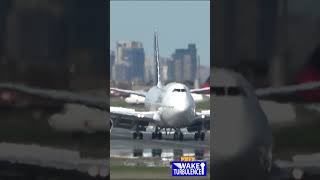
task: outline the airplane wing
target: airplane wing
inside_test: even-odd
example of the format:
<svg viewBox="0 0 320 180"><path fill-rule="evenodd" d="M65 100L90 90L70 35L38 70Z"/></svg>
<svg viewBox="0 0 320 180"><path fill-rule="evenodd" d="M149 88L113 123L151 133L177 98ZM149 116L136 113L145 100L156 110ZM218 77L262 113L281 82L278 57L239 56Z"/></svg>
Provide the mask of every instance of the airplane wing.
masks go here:
<svg viewBox="0 0 320 180"><path fill-rule="evenodd" d="M62 172L68 172L73 171L82 174L82 176L89 176L89 177L102 179L109 176L109 159L105 158L97 159L82 158L78 151L69 150L65 149L41 146L32 144L32 145L19 144L9 143L0 143L0 162L2 166L6 164L12 168L15 164L19 167L23 166L24 168L31 167L33 173L37 173L34 171L36 166L41 173L44 169L57 170L62 174L59 176L63 177Z"/></svg>
<svg viewBox="0 0 320 180"><path fill-rule="evenodd" d="M197 131L199 129L203 129L210 130L210 110L202 110L204 111L196 112L195 122L192 125L187 128L189 132Z"/></svg>
<svg viewBox="0 0 320 180"><path fill-rule="evenodd" d="M205 88L194 89L190 89L190 93L205 93L209 91L210 91L210 87L203 87Z"/></svg>
<svg viewBox="0 0 320 180"><path fill-rule="evenodd" d="M110 90L112 90L123 93L128 94L133 94L144 97L146 96L146 92L141 92L129 90L122 89L116 88L110 88Z"/></svg>
<svg viewBox="0 0 320 180"><path fill-rule="evenodd" d="M274 162L274 166L278 169L276 177L280 175L279 174L283 177L298 179L303 179L309 177L318 177L317 180L320 176L320 158L319 154L312 154L308 155L299 155L293 156L292 160L291 161L277 160Z"/></svg>
<svg viewBox="0 0 320 180"><path fill-rule="evenodd" d="M271 100L279 102L297 102L295 103L304 102L304 103L311 102L309 103L315 102L319 102L319 100L313 99L306 99L299 95L299 93L317 89L320 88L320 83L318 80L317 82L313 82L295 85L291 85L275 88L266 88L256 89L255 93L259 99Z"/></svg>
<svg viewBox="0 0 320 180"><path fill-rule="evenodd" d="M41 89L29 87L21 84L5 83L0 83L0 89L7 90L16 91L14 92L22 93L47 99L59 101L66 103L70 103L81 104L85 105L89 107L95 108L103 110L108 110L108 106L109 106L106 99L104 99L96 97L91 97L83 95L76 94L71 92L59 90L45 89Z"/></svg>
<svg viewBox="0 0 320 180"><path fill-rule="evenodd" d="M143 128L149 125L149 123L156 123L160 121L160 119L159 115L157 111L135 111L135 109L126 108L120 107L112 107L111 105L110 110L111 119L113 123L113 127L119 127L129 129L133 129L139 126ZM144 130L146 129L141 129Z"/></svg>

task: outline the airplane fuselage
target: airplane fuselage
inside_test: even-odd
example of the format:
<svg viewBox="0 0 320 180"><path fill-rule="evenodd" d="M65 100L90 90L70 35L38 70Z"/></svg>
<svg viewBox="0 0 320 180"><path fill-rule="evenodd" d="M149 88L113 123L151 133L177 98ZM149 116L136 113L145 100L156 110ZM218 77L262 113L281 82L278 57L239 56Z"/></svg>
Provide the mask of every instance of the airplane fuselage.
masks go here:
<svg viewBox="0 0 320 180"><path fill-rule="evenodd" d="M158 111L159 113L160 120L157 125L164 128L182 128L192 124L195 118L195 103L187 87L180 83L170 83L165 86L160 88L156 86L152 87L148 92L145 99L145 107L152 111Z"/></svg>
<svg viewBox="0 0 320 180"><path fill-rule="evenodd" d="M244 179L248 180L259 179L265 179L270 172L272 164L272 158L271 154L272 148L272 140L271 131L266 117L262 109L251 85L239 74L232 72L221 70L216 70L214 75L215 85L213 91L215 95L213 105L215 109L215 118L213 132L215 135L213 142L211 142L214 148L214 153L213 157L214 161L213 169L216 179L222 180L237 179Z"/></svg>

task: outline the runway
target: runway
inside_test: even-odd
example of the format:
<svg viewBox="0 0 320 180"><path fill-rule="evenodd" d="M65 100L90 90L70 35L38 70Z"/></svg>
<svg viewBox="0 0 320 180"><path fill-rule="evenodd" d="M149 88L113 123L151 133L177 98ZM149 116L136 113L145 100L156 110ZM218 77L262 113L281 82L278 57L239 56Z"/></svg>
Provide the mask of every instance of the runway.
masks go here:
<svg viewBox="0 0 320 180"><path fill-rule="evenodd" d="M144 133L144 137L143 140L136 139L136 140L132 138L132 131L124 129L117 128L113 128L111 134L110 141L110 145L111 149L133 149L137 148L144 149L159 149L157 148L166 149L210 149L210 133L206 133L206 136L204 141L196 141L195 142L193 133L189 133L184 135L184 140L182 141L175 141L173 140L173 136L172 134L168 134L168 135L163 134L163 138L162 140L152 139L151 137L151 133L148 132Z"/></svg>
<svg viewBox="0 0 320 180"><path fill-rule="evenodd" d="M198 159L210 159L210 133L208 132L206 133L206 137L204 141L194 141L194 133L188 133L184 135L184 141L174 141L172 134L167 135L163 134L163 139L159 140L151 139L151 133L148 132L144 133L144 137L143 140L136 139L132 139L132 132L129 130L121 129L117 128L113 128L110 139L110 158L132 159L136 159L137 157L157 160L162 159L162 161L169 161L173 159L178 159L182 156L194 156Z"/></svg>

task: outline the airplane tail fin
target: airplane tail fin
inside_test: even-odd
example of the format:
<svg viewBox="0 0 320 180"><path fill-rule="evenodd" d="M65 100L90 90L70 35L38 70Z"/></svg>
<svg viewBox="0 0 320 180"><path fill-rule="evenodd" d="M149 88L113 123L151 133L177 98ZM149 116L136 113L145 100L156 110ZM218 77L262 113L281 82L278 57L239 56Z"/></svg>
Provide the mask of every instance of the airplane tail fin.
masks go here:
<svg viewBox="0 0 320 180"><path fill-rule="evenodd" d="M154 58L156 61L156 68L157 78L156 83L157 81L157 87L160 88L162 87L160 73L160 68L159 51L158 38L158 34L156 30L154 33Z"/></svg>

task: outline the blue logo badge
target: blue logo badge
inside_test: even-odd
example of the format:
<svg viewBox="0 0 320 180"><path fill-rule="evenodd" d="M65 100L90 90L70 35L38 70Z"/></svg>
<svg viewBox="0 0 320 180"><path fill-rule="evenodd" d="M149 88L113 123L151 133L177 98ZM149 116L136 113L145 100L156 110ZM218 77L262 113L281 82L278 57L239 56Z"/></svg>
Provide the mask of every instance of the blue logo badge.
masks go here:
<svg viewBox="0 0 320 180"><path fill-rule="evenodd" d="M193 161L189 162L183 161L172 161L172 176L206 176L206 169L207 165L206 161Z"/></svg>

